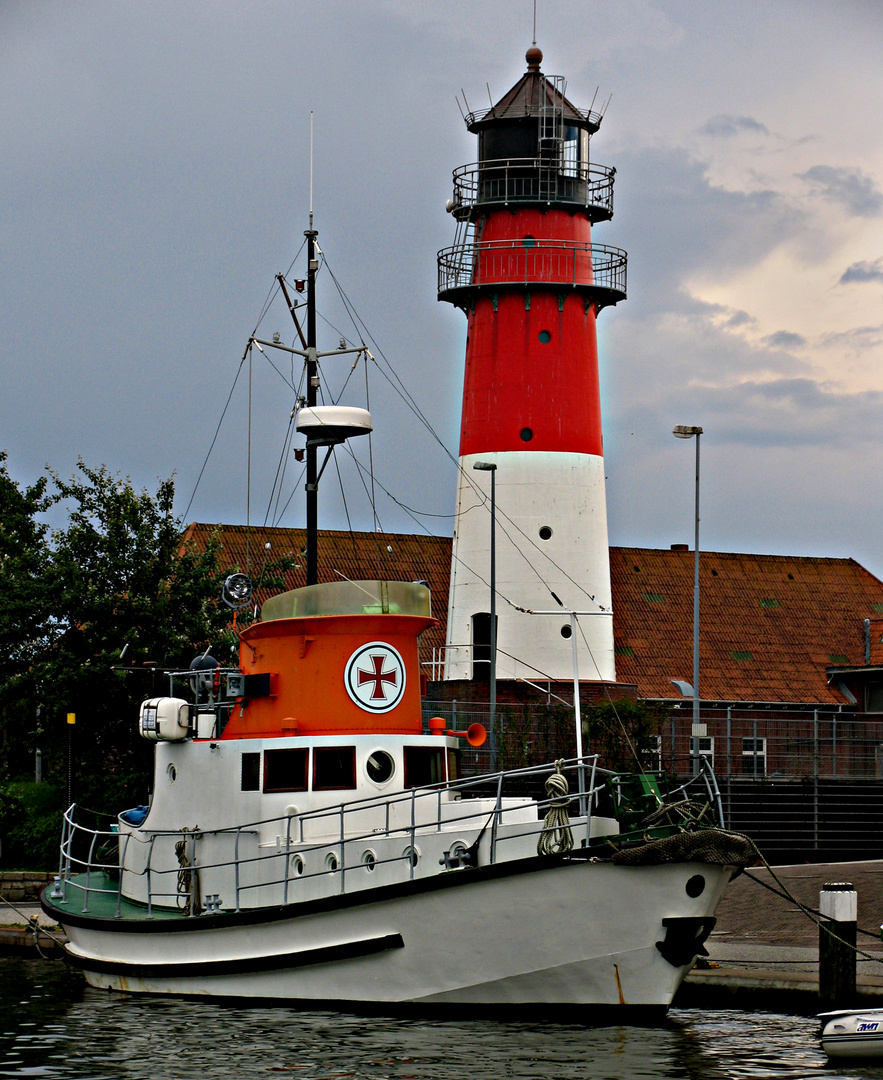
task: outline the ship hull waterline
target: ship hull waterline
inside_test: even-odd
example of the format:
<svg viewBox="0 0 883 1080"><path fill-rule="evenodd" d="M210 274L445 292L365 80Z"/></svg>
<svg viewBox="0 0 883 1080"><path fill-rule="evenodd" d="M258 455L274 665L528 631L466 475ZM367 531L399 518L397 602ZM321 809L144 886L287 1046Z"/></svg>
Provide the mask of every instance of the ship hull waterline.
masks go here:
<svg viewBox="0 0 883 1080"><path fill-rule="evenodd" d="M690 955L677 967L657 948L667 935L663 919L710 919L734 868L692 862L634 868L584 860L551 860L547 867L495 877L466 869L441 876L451 887L425 889L420 882L392 897L387 889L348 894L318 910L316 903L176 920L111 920L63 913L44 896L44 908L60 921L68 934L67 959L84 971L88 984L122 992L278 1000L312 1004L463 1006L608 1006L666 1010L694 960ZM689 896L685 885L701 877L705 884L699 897Z"/></svg>

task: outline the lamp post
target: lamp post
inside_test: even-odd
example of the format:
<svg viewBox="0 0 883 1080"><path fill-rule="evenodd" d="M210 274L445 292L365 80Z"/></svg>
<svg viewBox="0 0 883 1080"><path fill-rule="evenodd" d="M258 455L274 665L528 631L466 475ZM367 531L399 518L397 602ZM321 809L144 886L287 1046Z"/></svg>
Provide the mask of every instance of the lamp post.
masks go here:
<svg viewBox="0 0 883 1080"><path fill-rule="evenodd" d="M693 722L691 745L693 770L698 771L699 706L700 700L699 673L699 639L700 609L699 570L699 504L700 482L700 438L704 428L697 426L678 425L673 428L673 436L682 439L696 438L695 493L694 581L693 642Z"/></svg>
<svg viewBox="0 0 883 1080"><path fill-rule="evenodd" d="M485 461L478 461L473 464L474 470L490 472L491 527L490 542L490 699L491 763L491 772L496 767L496 740L495 725L496 695L496 584L495 545L495 476L497 464Z"/></svg>

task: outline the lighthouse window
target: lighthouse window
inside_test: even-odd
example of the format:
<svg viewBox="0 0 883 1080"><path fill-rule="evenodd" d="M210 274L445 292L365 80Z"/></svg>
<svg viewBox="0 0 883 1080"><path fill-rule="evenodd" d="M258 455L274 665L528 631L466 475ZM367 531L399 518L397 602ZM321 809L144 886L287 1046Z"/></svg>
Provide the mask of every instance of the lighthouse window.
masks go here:
<svg viewBox="0 0 883 1080"><path fill-rule="evenodd" d="M572 628L570 624L562 624L560 631L562 638L566 639L570 639L572 636Z"/></svg>
<svg viewBox="0 0 883 1080"><path fill-rule="evenodd" d="M539 332L538 338L541 344L548 344L551 339L551 333L547 330L543 330Z"/></svg>
<svg viewBox="0 0 883 1080"><path fill-rule="evenodd" d="M264 754L264 792L285 791L307 791L307 750L303 748L289 748L291 749L267 750Z"/></svg>
<svg viewBox="0 0 883 1080"><path fill-rule="evenodd" d="M547 526L542 526L539 530L538 534L541 540L547 541L551 539L553 532L551 528Z"/></svg>
<svg viewBox="0 0 883 1080"><path fill-rule="evenodd" d="M531 428L527 427L521 429L520 436L521 440L527 442L531 441L533 437L533 432Z"/></svg>
<svg viewBox="0 0 883 1080"><path fill-rule="evenodd" d="M533 248L536 244L536 240L532 235L528 235L523 238L523 246L526 248Z"/></svg>
<svg viewBox="0 0 883 1080"><path fill-rule="evenodd" d="M313 790L330 790L351 789L356 788L355 747L327 747L323 748L315 748L313 752Z"/></svg>

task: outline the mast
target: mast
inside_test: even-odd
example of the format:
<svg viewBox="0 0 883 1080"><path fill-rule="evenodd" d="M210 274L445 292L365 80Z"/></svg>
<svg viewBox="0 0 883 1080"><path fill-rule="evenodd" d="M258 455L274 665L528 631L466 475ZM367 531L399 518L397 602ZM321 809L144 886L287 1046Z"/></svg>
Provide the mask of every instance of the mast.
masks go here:
<svg viewBox="0 0 883 1080"><path fill-rule="evenodd" d="M307 288L306 401L308 408L313 408L317 402L318 373L317 365L316 314L315 281L318 264L316 257L316 240L318 233L313 228L312 207L310 213L310 228L306 230L308 267ZM317 444L309 439L306 450L306 528L307 534L306 585L318 584L317 538L318 530L318 485Z"/></svg>

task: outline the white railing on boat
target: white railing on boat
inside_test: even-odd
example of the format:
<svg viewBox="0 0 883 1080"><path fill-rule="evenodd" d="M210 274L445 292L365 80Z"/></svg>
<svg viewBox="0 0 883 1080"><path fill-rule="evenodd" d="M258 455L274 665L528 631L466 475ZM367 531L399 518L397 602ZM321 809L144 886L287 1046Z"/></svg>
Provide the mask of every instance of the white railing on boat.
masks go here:
<svg viewBox="0 0 883 1080"><path fill-rule="evenodd" d="M599 768L597 755L555 763L576 784L576 792L539 799L526 795L504 795L505 784L525 788L542 782L555 772L556 766L529 767L423 787L388 796L377 796L299 814L278 816L221 829L152 830L144 827L120 832L117 824L108 829L91 829L75 820L75 804L64 815L59 875L51 897L56 904L66 905L75 893L83 899L78 910L88 914L90 897L106 896L115 898L115 917L122 917L127 877L146 877L146 917L153 918L154 908L168 910L185 903L190 914L200 913L199 875L232 870L235 896L234 906L223 910L243 910L243 898L252 890L281 888L281 904L291 903L306 881L338 876L338 893L347 893L347 876L358 870L397 864L404 866L407 879L413 880L420 855L418 842L442 834L477 834L469 847L461 839L451 843L438 862L445 870L472 865L480 846L485 866L525 856L527 840L532 855L536 853L535 842L553 828L545 817L550 809L567 807L576 848L586 849L603 838L592 833L593 814L610 780L623 775ZM706 765L699 774L666 794L667 806L696 797L710 809L706 824L722 824L721 799L713 772ZM347 864L347 851L392 838L407 842L401 854L373 858L370 866L361 860ZM232 857L205 863L198 861L199 849L217 837L233 837ZM276 851L253 855L240 853L242 838L272 834L277 823ZM347 823L381 807L385 823L368 831L348 830ZM154 864L155 849L162 840L166 849L180 844L177 867L157 868ZM250 866L265 866L280 858L285 871L258 881L243 881ZM131 844L145 845L148 855L138 871L127 867ZM322 869L305 872L305 858L316 852L325 854ZM407 824L396 823L397 810L407 809ZM323 832L323 823L335 822L333 831ZM174 879L174 891L164 886L170 876ZM112 860L104 854L109 846L114 852ZM423 812L434 803L433 815ZM112 889L105 882L117 878Z"/></svg>

